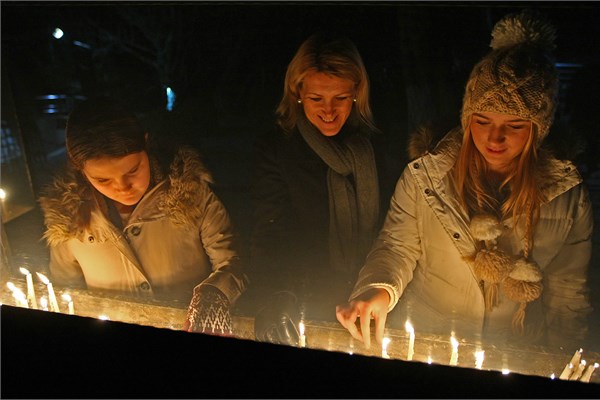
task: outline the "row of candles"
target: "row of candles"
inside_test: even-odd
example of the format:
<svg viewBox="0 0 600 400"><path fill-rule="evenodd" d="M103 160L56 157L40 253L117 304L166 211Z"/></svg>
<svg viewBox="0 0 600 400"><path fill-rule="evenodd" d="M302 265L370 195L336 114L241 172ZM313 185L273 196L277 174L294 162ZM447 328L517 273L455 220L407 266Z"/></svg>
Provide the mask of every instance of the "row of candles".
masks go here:
<svg viewBox="0 0 600 400"><path fill-rule="evenodd" d="M590 382L593 372L599 367L598 363L587 365L587 361L580 359L583 349L579 349L574 355L571 360L565 367L559 378L566 380L578 380L582 382ZM407 320L404 327L408 335L408 346L406 359L409 361L413 360L414 353L415 331L411 323ZM450 339L452 350L450 358L449 365L453 366L457 366L458 362L458 354L459 342L452 333ZM475 368L482 369L485 352L484 350L476 350L474 354L475 360ZM389 345L392 340L388 337L384 337L382 343L382 348L381 357L389 359L390 357L387 351ZM299 329L300 336L299 347L306 347L305 326L303 322L299 322ZM507 374L510 372L506 369L502 369L502 373ZM428 357L428 364L432 363L431 357ZM550 378L555 378L553 373Z"/></svg>
<svg viewBox="0 0 600 400"><path fill-rule="evenodd" d="M11 282L7 282L7 286L12 293L18 305L27 308L39 309L34 287L32 274L25 268L21 267L20 272L24 274L26 278L27 290L27 294L24 293ZM53 286L49 279L44 275L36 271L38 277L47 288L48 294L48 300L43 295L40 299L40 303L41 309L47 311L60 312L60 310ZM69 314L74 315L74 306L72 298L69 294L63 294L62 297L67 303L68 311Z"/></svg>

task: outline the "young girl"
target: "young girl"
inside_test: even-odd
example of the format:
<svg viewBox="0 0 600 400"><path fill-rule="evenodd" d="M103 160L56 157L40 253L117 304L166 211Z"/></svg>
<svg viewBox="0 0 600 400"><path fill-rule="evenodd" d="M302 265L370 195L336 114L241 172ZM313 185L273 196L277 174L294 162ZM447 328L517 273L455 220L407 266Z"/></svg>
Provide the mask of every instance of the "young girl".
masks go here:
<svg viewBox="0 0 600 400"><path fill-rule="evenodd" d="M40 200L47 228L45 235L50 248L50 271L53 280L62 285L86 287L91 290L112 291L136 295L146 295L189 302L191 298L185 330L231 334L229 307L246 288L246 278L242 271L235 236L226 209L210 188L211 177L196 152L188 148L180 148L168 168L163 170L149 150L148 136L135 115L107 97L84 101L70 114L66 129L66 147L70 169L63 175L58 177Z"/></svg>
<svg viewBox="0 0 600 400"><path fill-rule="evenodd" d="M554 30L544 21L524 12L502 19L493 30L492 51L475 66L468 81L463 101L462 126L448 133L434 150L409 163L397 185L385 223L360 274L349 302L337 307L337 319L356 338L370 346L369 321L373 316L376 327L376 339L381 342L388 312L397 306L402 325L408 318L417 331L491 340L523 340L529 343L570 344L579 347L587 331L586 318L591 309L588 297L587 274L590 259L593 217L589 198L581 177L572 163L555 159L540 147L552 124L558 85L557 74L549 50L553 49ZM360 315L360 330L354 325Z"/></svg>

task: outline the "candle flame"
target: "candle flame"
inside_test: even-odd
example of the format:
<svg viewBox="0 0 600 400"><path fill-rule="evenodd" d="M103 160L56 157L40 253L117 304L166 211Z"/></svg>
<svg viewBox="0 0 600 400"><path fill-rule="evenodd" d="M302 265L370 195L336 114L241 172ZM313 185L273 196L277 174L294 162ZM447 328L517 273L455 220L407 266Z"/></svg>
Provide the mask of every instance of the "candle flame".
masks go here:
<svg viewBox="0 0 600 400"><path fill-rule="evenodd" d="M502 374L505 375L506 375L510 374L510 370L506 368L503 368L502 370Z"/></svg>
<svg viewBox="0 0 600 400"><path fill-rule="evenodd" d="M300 335L304 335L305 333L305 326L303 322L300 322L299 325L299 329Z"/></svg>
<svg viewBox="0 0 600 400"><path fill-rule="evenodd" d="M36 273L42 282L46 285L48 285L50 282L48 278L44 275L38 272L36 272Z"/></svg>
<svg viewBox="0 0 600 400"><path fill-rule="evenodd" d="M550 378L554 380L555 379L555 375L553 372L550 376Z"/></svg>
<svg viewBox="0 0 600 400"><path fill-rule="evenodd" d="M25 275L29 275L30 273L26 268L22 267L19 268L19 269L21 273Z"/></svg>
<svg viewBox="0 0 600 400"><path fill-rule="evenodd" d="M430 356L428 356L427 362L428 364L432 364L432 357Z"/></svg>
<svg viewBox="0 0 600 400"><path fill-rule="evenodd" d="M459 343L457 339L453 336L451 336L450 339L452 346L453 350L457 350L459 346Z"/></svg>
<svg viewBox="0 0 600 400"><path fill-rule="evenodd" d="M414 329L410 322L407 320L405 323L405 331L409 333L414 333Z"/></svg>
<svg viewBox="0 0 600 400"><path fill-rule="evenodd" d="M97 317L99 318L97 319L104 320L109 320L109 317L105 315L101 315Z"/></svg>
<svg viewBox="0 0 600 400"><path fill-rule="evenodd" d="M383 352L384 351L386 351L388 346L391 341L391 339L387 337L384 337L382 343Z"/></svg>
<svg viewBox="0 0 600 400"><path fill-rule="evenodd" d="M7 284L6 284L10 291L14 293L15 290L17 289L15 285L11 282L7 282Z"/></svg>
<svg viewBox="0 0 600 400"><path fill-rule="evenodd" d="M72 301L72 299L70 295L68 294L62 294L62 298L66 301L68 302Z"/></svg>

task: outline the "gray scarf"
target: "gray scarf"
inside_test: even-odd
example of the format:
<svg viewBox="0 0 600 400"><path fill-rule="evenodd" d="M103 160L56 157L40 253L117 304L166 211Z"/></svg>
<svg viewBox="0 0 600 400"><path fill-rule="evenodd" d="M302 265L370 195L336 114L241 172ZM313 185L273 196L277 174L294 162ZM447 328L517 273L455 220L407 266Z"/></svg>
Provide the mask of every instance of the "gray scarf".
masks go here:
<svg viewBox="0 0 600 400"><path fill-rule="evenodd" d="M377 172L373 148L367 135L359 131L348 136L339 143L324 136L303 115L298 122L298 129L304 139L311 148L329 167L327 177L330 215L329 234L330 263L333 269L352 273L362 266L376 233L379 211L379 189Z"/></svg>

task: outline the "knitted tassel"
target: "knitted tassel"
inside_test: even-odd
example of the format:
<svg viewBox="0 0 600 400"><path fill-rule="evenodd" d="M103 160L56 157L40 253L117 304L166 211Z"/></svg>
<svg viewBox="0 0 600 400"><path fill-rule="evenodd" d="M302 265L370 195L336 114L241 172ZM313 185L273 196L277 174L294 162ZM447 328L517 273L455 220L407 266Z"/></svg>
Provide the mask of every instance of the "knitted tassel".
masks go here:
<svg viewBox="0 0 600 400"><path fill-rule="evenodd" d="M490 312L498 303L498 298L499 284L506 278L513 268L512 260L504 252L496 250L481 250L476 254L473 268L477 277L487 283L485 290L484 300L486 309Z"/></svg>
<svg viewBox="0 0 600 400"><path fill-rule="evenodd" d="M537 264L521 259L515 263L515 268L503 282L503 289L507 297L516 302L521 304L513 317L512 324L513 332L523 336L524 330L525 310L527 303L539 298L543 289L541 281L542 277L541 272Z"/></svg>

